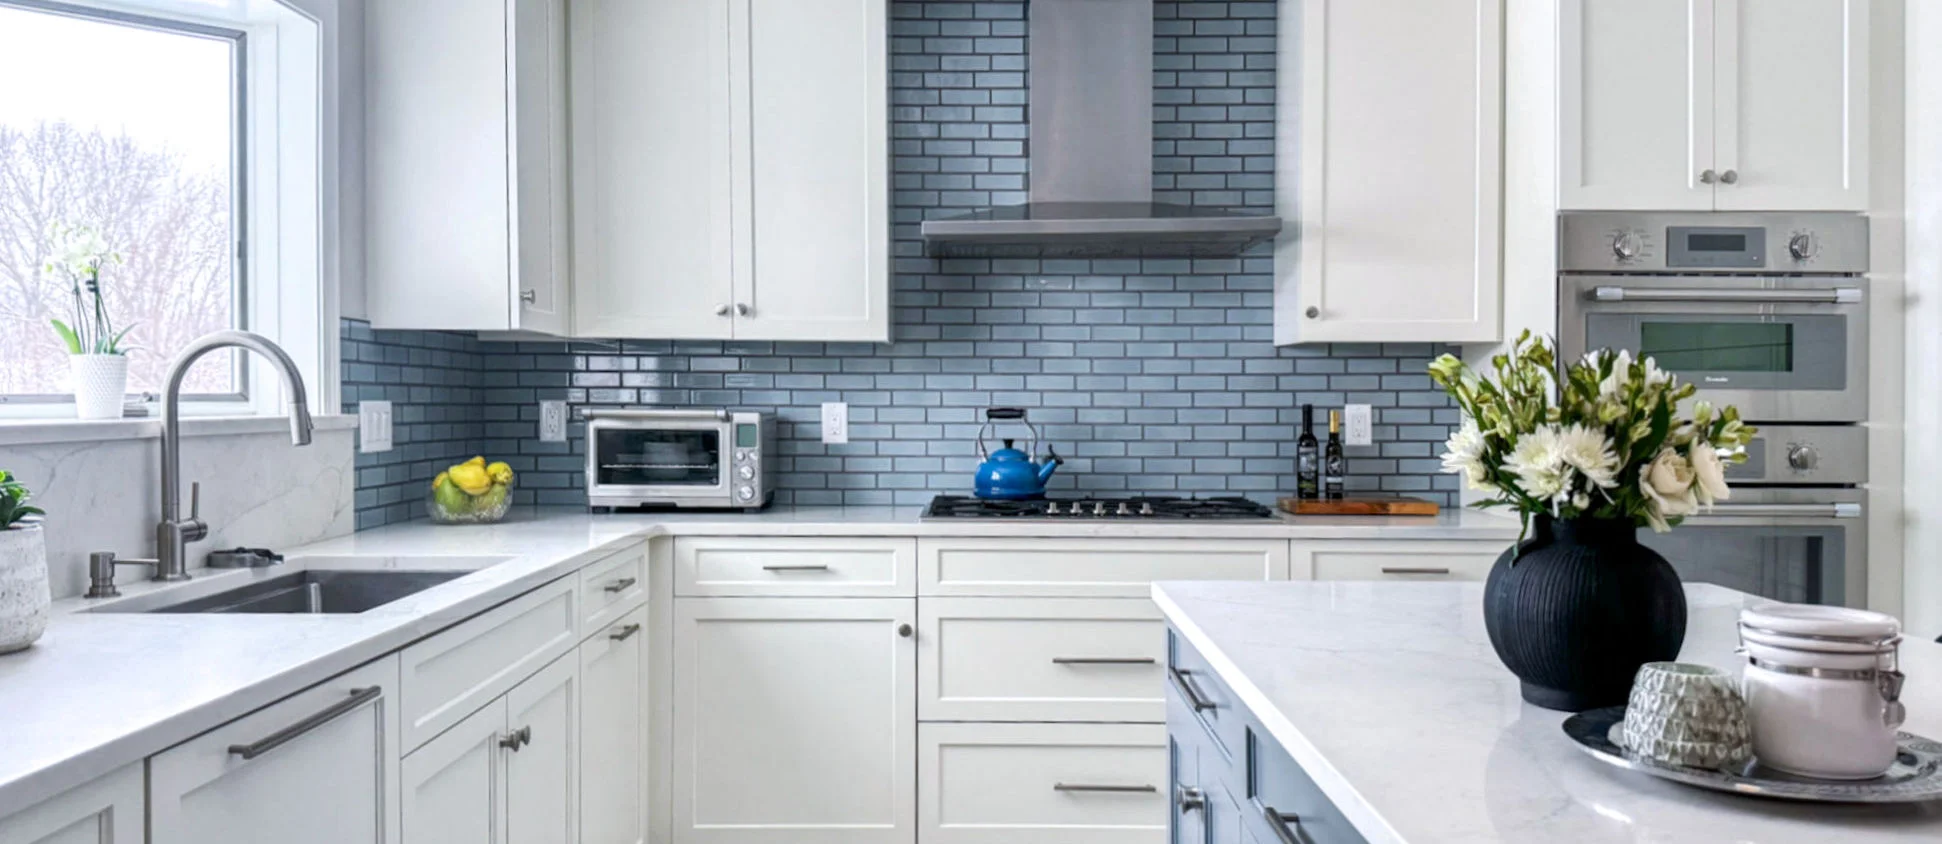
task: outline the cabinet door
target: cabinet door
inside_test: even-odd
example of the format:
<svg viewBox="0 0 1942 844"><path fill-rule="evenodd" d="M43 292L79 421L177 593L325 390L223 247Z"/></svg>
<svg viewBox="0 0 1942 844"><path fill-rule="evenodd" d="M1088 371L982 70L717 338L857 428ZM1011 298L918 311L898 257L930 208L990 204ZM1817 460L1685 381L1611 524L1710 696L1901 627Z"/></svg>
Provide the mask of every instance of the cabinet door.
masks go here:
<svg viewBox="0 0 1942 844"><path fill-rule="evenodd" d="M1302 4L1298 57L1285 60L1281 70L1282 91L1301 90L1298 107L1282 109L1281 166L1299 167L1294 189L1279 192L1282 217L1301 222L1285 231L1277 249L1276 342L1495 342L1500 336L1503 0L1311 0Z"/></svg>
<svg viewBox="0 0 1942 844"><path fill-rule="evenodd" d="M584 336L722 340L732 334L730 216L734 208L730 179L729 0L573 0L571 19L574 209L575 331Z"/></svg>
<svg viewBox="0 0 1942 844"><path fill-rule="evenodd" d="M398 841L399 824L390 796L397 780L398 718L394 697L398 684L398 662L395 655L355 670L245 716L152 757L149 761L150 841L154 844L201 844L214 841L289 844L346 844Z"/></svg>
<svg viewBox="0 0 1942 844"><path fill-rule="evenodd" d="M889 341L889 235L886 0L734 0L734 67L747 69L734 79L736 197L751 197L735 224L736 340Z"/></svg>
<svg viewBox="0 0 1942 844"><path fill-rule="evenodd" d="M915 840L915 645L899 628L915 623L915 599L677 598L674 637L674 844L909 844Z"/></svg>
<svg viewBox="0 0 1942 844"><path fill-rule="evenodd" d="M644 686L646 607L639 607L580 645L581 686L579 728L579 823L581 840L589 844L644 844L646 833L645 774L647 759Z"/></svg>
<svg viewBox="0 0 1942 844"><path fill-rule="evenodd" d="M569 237L567 119L566 0L513 0L508 88L512 92L512 216L517 231L511 241L513 269L514 329L564 335L569 330Z"/></svg>
<svg viewBox="0 0 1942 844"><path fill-rule="evenodd" d="M1706 171L1719 171L1714 160L1714 7L1716 0L1564 0L1560 7L1560 208L1569 209L1711 210L1715 185L1701 178Z"/></svg>
<svg viewBox="0 0 1942 844"><path fill-rule="evenodd" d="M1724 181L1716 188L1716 207L1722 210L1868 210L1869 0L1715 0L1716 160Z"/></svg>
<svg viewBox="0 0 1942 844"><path fill-rule="evenodd" d="M503 746L507 713L505 699L498 697L402 760L400 805L402 810L403 841L407 844L503 844L507 841L507 792L503 768L510 750Z"/></svg>
<svg viewBox="0 0 1942 844"><path fill-rule="evenodd" d="M144 840L144 783L141 763L133 763L117 771L0 820L0 842L7 844L141 844Z"/></svg>
<svg viewBox="0 0 1942 844"><path fill-rule="evenodd" d="M555 661L518 685L506 695L507 735L519 737L519 746L507 756L506 777L508 836L509 844L577 844L578 714L580 700L579 659L572 654Z"/></svg>

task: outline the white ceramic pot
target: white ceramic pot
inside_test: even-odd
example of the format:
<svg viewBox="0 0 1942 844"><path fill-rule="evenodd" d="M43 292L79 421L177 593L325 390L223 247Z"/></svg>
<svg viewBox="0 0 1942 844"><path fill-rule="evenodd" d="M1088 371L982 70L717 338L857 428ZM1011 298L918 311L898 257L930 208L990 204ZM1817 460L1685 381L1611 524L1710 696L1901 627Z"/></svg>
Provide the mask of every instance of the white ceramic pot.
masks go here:
<svg viewBox="0 0 1942 844"><path fill-rule="evenodd" d="M0 654L22 650L38 640L47 625L51 599L43 530L39 524L0 530Z"/></svg>
<svg viewBox="0 0 1942 844"><path fill-rule="evenodd" d="M1749 661L1742 679L1757 760L1764 766L1808 777L1842 780L1869 779L1887 772L1896 756L1896 737L1906 713L1899 699L1901 675L1898 669L1899 621L1888 615L1839 607L1772 604L1742 610L1740 636Z"/></svg>
<svg viewBox="0 0 1942 844"><path fill-rule="evenodd" d="M127 389L128 358L124 355L82 354L70 356L71 375L78 417L82 419L114 419L122 416Z"/></svg>

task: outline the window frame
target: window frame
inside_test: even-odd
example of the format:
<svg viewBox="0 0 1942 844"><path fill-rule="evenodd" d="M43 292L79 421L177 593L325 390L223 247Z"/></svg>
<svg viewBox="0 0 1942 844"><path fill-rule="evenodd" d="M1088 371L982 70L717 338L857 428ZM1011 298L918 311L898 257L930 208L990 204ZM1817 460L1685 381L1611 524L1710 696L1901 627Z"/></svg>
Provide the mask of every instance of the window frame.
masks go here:
<svg viewBox="0 0 1942 844"><path fill-rule="evenodd" d="M246 30L113 9L77 5L57 0L0 0L0 9L13 9L228 43L231 49L228 94L230 98L230 252L230 327L249 331L252 276L248 265L249 163L249 34ZM247 412L251 407L251 370L241 352L231 354L233 392L182 394L185 412L220 414ZM42 409L64 409L76 402L72 393L0 393L0 417L17 416L42 417ZM158 393L131 390L125 398L159 398Z"/></svg>

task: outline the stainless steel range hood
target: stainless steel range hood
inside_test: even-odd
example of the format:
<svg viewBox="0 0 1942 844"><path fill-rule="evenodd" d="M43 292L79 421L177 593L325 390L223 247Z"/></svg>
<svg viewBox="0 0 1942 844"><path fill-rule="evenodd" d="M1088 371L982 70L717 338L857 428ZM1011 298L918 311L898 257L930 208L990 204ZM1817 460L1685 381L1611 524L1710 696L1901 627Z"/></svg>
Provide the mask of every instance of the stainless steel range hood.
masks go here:
<svg viewBox="0 0 1942 844"><path fill-rule="evenodd" d="M1033 0L1029 8L1029 191L1027 204L990 208L959 217L923 221L920 230L929 255L951 257L1180 257L1231 256L1274 236L1283 228L1279 217L1153 201L1153 0Z"/></svg>

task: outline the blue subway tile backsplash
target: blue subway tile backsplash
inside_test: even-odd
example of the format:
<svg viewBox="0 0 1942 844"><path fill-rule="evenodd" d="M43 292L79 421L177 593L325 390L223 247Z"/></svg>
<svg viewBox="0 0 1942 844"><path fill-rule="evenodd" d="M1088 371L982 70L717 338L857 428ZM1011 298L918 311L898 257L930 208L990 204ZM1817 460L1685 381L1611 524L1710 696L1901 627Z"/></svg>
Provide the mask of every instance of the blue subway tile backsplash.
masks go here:
<svg viewBox="0 0 1942 844"><path fill-rule="evenodd" d="M1268 247L1228 259L936 259L925 257L916 229L923 219L1025 200L1029 175L1024 2L899 2L892 5L893 339L892 344L640 341L488 342L453 333L376 331L355 320L345 322L345 397L394 400L396 452L359 457L359 527L422 516L425 484L445 465L475 453L509 461L519 473L522 503L585 505L580 410L590 406L722 406L773 411L780 420L779 504L922 504L935 493L968 491L983 407L1024 406L1068 462L1051 487L1061 493L1243 494L1266 501L1294 489L1294 449L1302 403L1316 404L1319 436L1329 409L1356 402L1375 406L1375 446L1348 449L1352 489L1405 492L1453 503L1455 478L1439 474L1437 454L1458 413L1422 373L1441 347L1425 344L1272 345L1273 254ZM1154 188L1160 201L1271 211L1274 205L1275 2L1156 2ZM537 441L538 400L566 399L576 410L568 444ZM821 444L818 405L831 400L850 404L851 443Z"/></svg>

